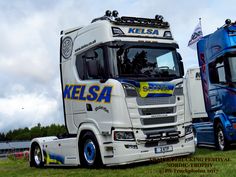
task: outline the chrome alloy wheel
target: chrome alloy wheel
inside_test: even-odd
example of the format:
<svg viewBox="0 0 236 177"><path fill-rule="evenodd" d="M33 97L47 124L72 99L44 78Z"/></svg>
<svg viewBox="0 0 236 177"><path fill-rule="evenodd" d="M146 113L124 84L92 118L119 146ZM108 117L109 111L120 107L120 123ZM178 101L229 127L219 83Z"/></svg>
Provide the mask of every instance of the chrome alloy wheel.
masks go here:
<svg viewBox="0 0 236 177"><path fill-rule="evenodd" d="M225 147L225 141L223 132L221 128L220 128L217 133L217 136L220 149L223 150Z"/></svg>
<svg viewBox="0 0 236 177"><path fill-rule="evenodd" d="M40 165L42 161L42 154L39 146L36 146L34 150L34 154L33 152L35 164L38 166L40 166Z"/></svg>

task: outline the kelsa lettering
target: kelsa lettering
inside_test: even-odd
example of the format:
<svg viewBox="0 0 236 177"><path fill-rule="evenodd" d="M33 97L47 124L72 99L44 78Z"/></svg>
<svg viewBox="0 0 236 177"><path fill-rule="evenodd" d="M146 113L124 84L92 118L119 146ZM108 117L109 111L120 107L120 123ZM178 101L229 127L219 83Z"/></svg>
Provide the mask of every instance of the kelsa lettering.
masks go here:
<svg viewBox="0 0 236 177"><path fill-rule="evenodd" d="M139 34L145 34L158 35L159 33L157 29L151 29L137 28L129 28L128 33Z"/></svg>
<svg viewBox="0 0 236 177"><path fill-rule="evenodd" d="M102 88L96 85L88 87L88 93L86 93L86 85L68 85L68 83L65 87L63 94L64 99L69 99L83 101L94 101L99 102L110 103L111 99L112 86L105 86Z"/></svg>

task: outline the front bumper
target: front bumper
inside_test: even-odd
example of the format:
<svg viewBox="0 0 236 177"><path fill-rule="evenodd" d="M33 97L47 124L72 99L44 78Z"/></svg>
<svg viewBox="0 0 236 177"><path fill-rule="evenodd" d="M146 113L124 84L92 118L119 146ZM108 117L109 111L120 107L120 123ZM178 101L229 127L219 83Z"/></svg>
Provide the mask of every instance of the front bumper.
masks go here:
<svg viewBox="0 0 236 177"><path fill-rule="evenodd" d="M173 151L169 152L159 153L155 153L155 148L161 146L151 147L145 147L145 145L140 143L141 144L139 144L135 142L128 142L122 141L118 142L114 142L109 146L111 147L112 145L112 152L110 152L110 155L104 155L103 159L103 163L106 165L115 165L128 164L130 163L144 161L153 160L156 158L164 158L178 156L186 155L191 154L195 152L194 140L193 139L193 135L192 133L184 137L180 138L179 137L179 142L177 144L165 145L166 146L171 146L173 147ZM138 147L136 148L128 148L125 146L130 145L133 147Z"/></svg>

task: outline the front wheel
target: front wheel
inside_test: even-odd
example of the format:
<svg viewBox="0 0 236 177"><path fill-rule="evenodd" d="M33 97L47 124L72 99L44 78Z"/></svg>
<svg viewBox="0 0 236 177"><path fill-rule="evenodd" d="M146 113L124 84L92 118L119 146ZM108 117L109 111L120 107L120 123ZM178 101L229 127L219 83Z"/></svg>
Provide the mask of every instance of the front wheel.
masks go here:
<svg viewBox="0 0 236 177"><path fill-rule="evenodd" d="M215 129L215 135L216 145L217 149L223 151L227 149L229 145L226 138L225 137L224 130L223 132L223 127L221 123L217 124L217 125Z"/></svg>
<svg viewBox="0 0 236 177"><path fill-rule="evenodd" d="M87 132L83 135L82 136L81 140L79 143L79 149L81 165L85 167L100 167L103 165L102 163L100 151L98 143L96 139L96 138L92 132Z"/></svg>
<svg viewBox="0 0 236 177"><path fill-rule="evenodd" d="M34 143L31 148L31 153L30 166L33 166L37 168L42 167L44 166L43 157L43 156L40 146L36 143Z"/></svg>

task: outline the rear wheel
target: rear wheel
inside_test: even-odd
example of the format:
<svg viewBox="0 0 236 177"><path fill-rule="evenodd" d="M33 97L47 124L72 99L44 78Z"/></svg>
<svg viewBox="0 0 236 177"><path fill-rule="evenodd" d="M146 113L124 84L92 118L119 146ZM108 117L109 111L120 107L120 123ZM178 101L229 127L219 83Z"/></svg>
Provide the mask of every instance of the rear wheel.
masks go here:
<svg viewBox="0 0 236 177"><path fill-rule="evenodd" d="M218 123L216 126L215 131L215 135L216 145L217 149L223 151L227 149L229 145L229 144L226 138L225 137L224 130L223 132L223 127L221 123Z"/></svg>
<svg viewBox="0 0 236 177"><path fill-rule="evenodd" d="M43 156L40 146L36 143L32 145L31 149L31 153L30 166L33 166L39 168L39 167L43 167L44 166L43 157Z"/></svg>
<svg viewBox="0 0 236 177"><path fill-rule="evenodd" d="M87 132L81 137L79 145L80 161L82 166L87 167L100 167L103 165L102 163L100 151L98 143L96 139L96 138L92 132Z"/></svg>

